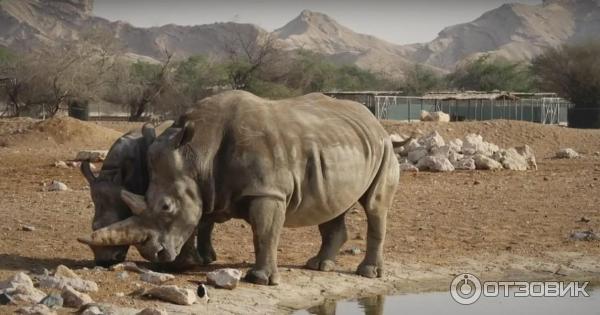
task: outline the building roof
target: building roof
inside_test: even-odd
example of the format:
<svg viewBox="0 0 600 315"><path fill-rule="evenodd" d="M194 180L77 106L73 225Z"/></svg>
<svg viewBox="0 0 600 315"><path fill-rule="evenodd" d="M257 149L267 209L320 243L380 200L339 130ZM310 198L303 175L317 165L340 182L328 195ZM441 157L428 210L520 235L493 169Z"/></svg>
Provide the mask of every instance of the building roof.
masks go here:
<svg viewBox="0 0 600 315"><path fill-rule="evenodd" d="M515 100L519 98L515 95L507 92L486 92L469 91L465 92L434 92L425 94L421 99L430 100L505 100L503 99Z"/></svg>
<svg viewBox="0 0 600 315"><path fill-rule="evenodd" d="M360 95L381 96L399 96L404 94L403 91L331 91L327 92L323 92L323 94L330 96L343 95Z"/></svg>

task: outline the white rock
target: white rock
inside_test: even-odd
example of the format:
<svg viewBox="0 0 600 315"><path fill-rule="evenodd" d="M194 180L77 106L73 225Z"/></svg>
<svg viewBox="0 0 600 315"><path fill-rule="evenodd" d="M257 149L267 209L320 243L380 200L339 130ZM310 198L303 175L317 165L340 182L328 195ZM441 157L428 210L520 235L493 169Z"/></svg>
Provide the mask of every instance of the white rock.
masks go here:
<svg viewBox="0 0 600 315"><path fill-rule="evenodd" d="M571 159L578 158L579 156L579 154L574 150L570 148L563 148L556 153L555 157L561 159Z"/></svg>
<svg viewBox="0 0 600 315"><path fill-rule="evenodd" d="M48 187L48 191L67 191L68 189L67 185L59 181L54 180Z"/></svg>
<svg viewBox="0 0 600 315"><path fill-rule="evenodd" d="M489 157L493 155L493 153L499 150L499 146L483 141L482 135L474 134L468 134L465 138L462 148L461 152L465 154L470 155L481 154Z"/></svg>
<svg viewBox="0 0 600 315"><path fill-rule="evenodd" d="M207 273L207 278L208 284L218 287L223 288L230 289L234 289L238 284L241 278L242 274L240 270L229 268L224 269L220 269L212 272Z"/></svg>
<svg viewBox="0 0 600 315"><path fill-rule="evenodd" d="M430 152L432 156L438 156L446 158L448 158L450 154L450 147L446 145L438 147L432 147Z"/></svg>
<svg viewBox="0 0 600 315"><path fill-rule="evenodd" d="M92 292L98 292L98 287L95 282L78 278L71 278L59 276L40 276L39 286L42 288L51 288L63 290L67 285L78 291L87 293Z"/></svg>
<svg viewBox="0 0 600 315"><path fill-rule="evenodd" d="M404 146L405 150L404 151L405 155L409 153L422 147L416 139L412 139Z"/></svg>
<svg viewBox="0 0 600 315"><path fill-rule="evenodd" d="M150 272L150 270L142 267L137 266L134 262L124 262L111 266L108 270L115 271L120 271L124 270L139 273L143 273Z"/></svg>
<svg viewBox="0 0 600 315"><path fill-rule="evenodd" d="M75 161L70 161L66 164L70 167L75 168L79 168L81 166L81 162ZM90 164L90 168L93 172L95 170L95 166L94 168L93 164Z"/></svg>
<svg viewBox="0 0 600 315"><path fill-rule="evenodd" d="M0 282L0 292L9 294L15 303L39 303L46 295L45 293L35 288L31 279L29 276L22 272L20 272L7 279L6 281Z"/></svg>
<svg viewBox="0 0 600 315"><path fill-rule="evenodd" d="M56 315L57 313L49 308L45 305L41 304L37 304L35 305L26 307L22 307L15 312L19 314L30 315Z"/></svg>
<svg viewBox="0 0 600 315"><path fill-rule="evenodd" d="M64 307L79 308L84 305L89 303L93 303L92 298L88 295L84 293L79 292L75 290L69 286L65 286L62 291L61 295L63 299L63 303Z"/></svg>
<svg viewBox="0 0 600 315"><path fill-rule="evenodd" d="M453 164L464 158L464 155L457 152L453 150L450 150L448 156L448 160Z"/></svg>
<svg viewBox="0 0 600 315"><path fill-rule="evenodd" d="M460 159L453 163L453 167L454 166L456 170L475 170L476 168L475 162L473 158L469 157L465 157L465 158Z"/></svg>
<svg viewBox="0 0 600 315"><path fill-rule="evenodd" d="M147 308L135 314L138 315L168 315L168 314L165 310L153 308Z"/></svg>
<svg viewBox="0 0 600 315"><path fill-rule="evenodd" d="M54 276L59 276L64 277L77 279L81 279L76 273L67 267L63 265L59 265L56 269Z"/></svg>
<svg viewBox="0 0 600 315"><path fill-rule="evenodd" d="M538 168L536 160L534 151L533 150L530 146L526 145L523 146L515 147L515 149L519 154L525 158L528 163L530 169L537 170Z"/></svg>
<svg viewBox="0 0 600 315"><path fill-rule="evenodd" d="M408 153L407 159L412 163L416 163L421 159L426 156L427 156L428 152L425 148L419 148L415 150Z"/></svg>
<svg viewBox="0 0 600 315"><path fill-rule="evenodd" d="M454 166L450 162L447 158L442 157L438 156L427 156L418 161L417 168L420 170L428 170L436 172L450 172L455 170Z"/></svg>
<svg viewBox="0 0 600 315"><path fill-rule="evenodd" d="M64 168L64 169L68 168L68 166L66 162L62 161L55 161L54 163L54 167L59 168Z"/></svg>
<svg viewBox="0 0 600 315"><path fill-rule="evenodd" d="M102 310L97 306L89 306L91 307L87 307L80 315L103 315L105 314L103 310Z"/></svg>
<svg viewBox="0 0 600 315"><path fill-rule="evenodd" d="M180 288L175 285L166 285L152 288L146 292L146 295L160 299L164 301L176 304L183 305L192 305L196 300L196 293L194 290L186 288Z"/></svg>
<svg viewBox="0 0 600 315"><path fill-rule="evenodd" d="M451 151L460 152L461 152L463 145L463 141L460 139L455 139L448 142L448 146L449 146Z"/></svg>
<svg viewBox="0 0 600 315"><path fill-rule="evenodd" d="M476 166L476 169L483 170L492 170L501 169L504 167L500 163L491 158L481 154L476 154L473 158L474 161Z"/></svg>
<svg viewBox="0 0 600 315"><path fill-rule="evenodd" d="M399 135L394 133L395 134L390 134L390 139L392 142L393 143L399 143L403 142L406 138L403 137Z"/></svg>
<svg viewBox="0 0 600 315"><path fill-rule="evenodd" d="M401 163L400 166L400 170L404 172L404 171L409 172L418 172L419 170L416 166L410 163Z"/></svg>
<svg viewBox="0 0 600 315"><path fill-rule="evenodd" d="M424 147L428 150L430 150L435 147L441 147L445 145L445 142L443 138L437 131L434 131L419 139L419 144Z"/></svg>
<svg viewBox="0 0 600 315"><path fill-rule="evenodd" d="M528 170L529 164L525 158L517 152L514 148L510 148L510 149L503 151L503 155L499 162L502 164L505 169L513 170L518 171L523 171Z"/></svg>
<svg viewBox="0 0 600 315"><path fill-rule="evenodd" d="M175 276L170 274L151 271L143 272L140 276L140 280L146 282L158 285L164 284L166 282L175 279Z"/></svg>
<svg viewBox="0 0 600 315"><path fill-rule="evenodd" d="M440 111L438 112L430 112L422 110L421 112L420 119L422 121L429 121L444 122L448 122L450 121L450 117L449 115L445 113Z"/></svg>
<svg viewBox="0 0 600 315"><path fill-rule="evenodd" d="M100 162L104 160L105 159L108 152L107 150L85 150L77 153L75 160L79 161Z"/></svg>

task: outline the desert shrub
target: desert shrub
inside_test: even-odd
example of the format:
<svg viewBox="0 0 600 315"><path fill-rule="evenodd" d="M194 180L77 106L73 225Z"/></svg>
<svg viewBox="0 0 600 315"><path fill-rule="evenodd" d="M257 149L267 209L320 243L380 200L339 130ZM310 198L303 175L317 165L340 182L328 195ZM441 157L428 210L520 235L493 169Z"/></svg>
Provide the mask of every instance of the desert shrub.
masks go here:
<svg viewBox="0 0 600 315"><path fill-rule="evenodd" d="M499 57L493 58L487 54L474 60L467 62L459 67L452 73L448 75L447 79L451 87L461 90L490 91L498 90L505 91L528 92L533 90L534 84L533 76L530 71L529 67L523 63L512 62Z"/></svg>

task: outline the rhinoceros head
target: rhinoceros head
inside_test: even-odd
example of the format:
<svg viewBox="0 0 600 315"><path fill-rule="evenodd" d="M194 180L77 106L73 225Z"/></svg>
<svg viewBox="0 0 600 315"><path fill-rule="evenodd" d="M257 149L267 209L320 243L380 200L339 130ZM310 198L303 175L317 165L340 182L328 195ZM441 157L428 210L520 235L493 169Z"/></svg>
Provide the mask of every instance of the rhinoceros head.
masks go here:
<svg viewBox="0 0 600 315"><path fill-rule="evenodd" d="M93 232L90 237L80 238L80 241L93 246L111 246L136 245L142 256L150 261L159 262L166 262L173 261L179 253L183 245L193 232L202 215L202 203L198 192L197 173L193 170L194 164L186 154L185 145L192 139L194 129L187 125L182 128L171 128L164 132L150 147L148 153L148 160L150 181L146 196L137 195L124 190L120 193L122 201L130 207L133 216L100 229Z"/></svg>
<svg viewBox="0 0 600 315"><path fill-rule="evenodd" d="M90 163L86 161L81 164L81 171L89 183L92 200L95 209L91 228L95 231L126 219L132 216L132 212L121 196L121 192L124 187L135 188L139 191L145 191L148 184L147 173L146 167L140 168L138 164L145 164L140 162L145 156L140 156L140 151L145 153L147 148L155 139L154 128L146 124L142 131L142 138L130 138L126 135L119 139L110 150L102 170L99 176L95 176L90 167ZM93 252L96 265L106 267L124 261L130 245L112 246L103 246L89 245ZM139 146L145 146L144 150L140 150Z"/></svg>

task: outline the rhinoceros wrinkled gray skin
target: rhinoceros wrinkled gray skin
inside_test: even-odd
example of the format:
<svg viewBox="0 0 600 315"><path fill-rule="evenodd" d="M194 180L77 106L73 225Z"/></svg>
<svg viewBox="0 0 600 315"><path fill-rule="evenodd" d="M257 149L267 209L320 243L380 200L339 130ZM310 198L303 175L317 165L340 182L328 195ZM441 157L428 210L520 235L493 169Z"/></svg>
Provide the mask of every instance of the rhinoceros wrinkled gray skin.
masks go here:
<svg viewBox="0 0 600 315"><path fill-rule="evenodd" d="M121 197L121 190L123 189L143 195L147 189L149 181L147 165L147 149L156 137L154 129L148 124L143 127L142 132L133 131L119 138L111 147L97 177L91 171L89 162L82 162L81 169L90 186L90 190L95 209L92 225L94 231L130 217L132 213L128 206L124 203ZM210 263L216 259L210 238L210 234L212 230L212 224L202 224L203 231L198 235L203 237L199 240L202 257L198 257L193 239L188 242L185 249L174 263L163 266L167 269L183 269L196 264ZM119 246L90 246L93 251L96 265L107 267L125 260L130 245L121 245Z"/></svg>
<svg viewBox="0 0 600 315"><path fill-rule="evenodd" d="M148 154L150 181L145 197L124 191L122 197L136 215L95 232L79 240L89 244L119 245L135 244L146 259L162 262L173 260L202 217L220 221L238 217L245 220L252 226L256 263L246 276L246 280L259 284L277 284L279 280L277 269L277 248L282 228L318 225L322 239L321 248L316 256L308 260L307 267L319 270L332 270L337 253L347 238L344 214L358 201L365 210L368 223L366 255L356 272L364 277L381 277L383 264L382 249L385 236L387 211L391 206L398 182L400 170L389 136L375 117L361 104L349 101L337 100L318 94L277 101L269 101L243 91L230 91L203 100L172 127L173 132L165 132L150 146Z"/></svg>

